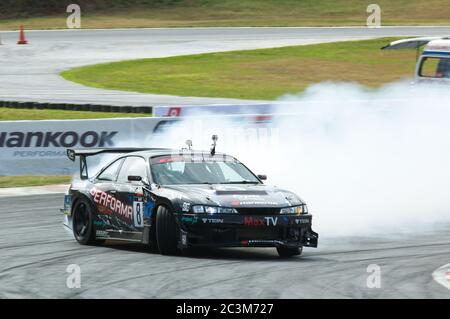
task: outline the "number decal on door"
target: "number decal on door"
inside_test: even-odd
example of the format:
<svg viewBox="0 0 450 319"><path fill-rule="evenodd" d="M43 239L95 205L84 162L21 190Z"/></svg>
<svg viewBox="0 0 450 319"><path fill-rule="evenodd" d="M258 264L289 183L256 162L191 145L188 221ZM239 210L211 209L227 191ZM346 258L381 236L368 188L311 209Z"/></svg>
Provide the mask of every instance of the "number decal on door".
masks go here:
<svg viewBox="0 0 450 319"><path fill-rule="evenodd" d="M137 201L133 203L134 221L134 226L137 227L143 227L144 223L143 216L144 207L143 206L143 202L141 201Z"/></svg>

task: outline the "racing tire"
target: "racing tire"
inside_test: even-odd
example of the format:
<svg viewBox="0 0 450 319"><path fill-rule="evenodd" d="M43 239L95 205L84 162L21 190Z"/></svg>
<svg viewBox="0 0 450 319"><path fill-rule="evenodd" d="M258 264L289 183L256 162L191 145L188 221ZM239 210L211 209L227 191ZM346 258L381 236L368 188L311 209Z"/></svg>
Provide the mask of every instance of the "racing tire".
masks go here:
<svg viewBox="0 0 450 319"><path fill-rule="evenodd" d="M294 247L278 246L277 249L277 251L279 255L279 257L284 258L289 258L295 256L301 255L302 251L302 247Z"/></svg>
<svg viewBox="0 0 450 319"><path fill-rule="evenodd" d="M96 242L95 228L93 224L93 209L90 203L86 199L82 199L77 201L73 210L72 221L72 228L74 236L78 243L84 245L88 245L95 244Z"/></svg>
<svg viewBox="0 0 450 319"><path fill-rule="evenodd" d="M174 217L172 213L167 208L163 206L159 206L157 211L156 220L156 238L157 244L159 251L162 255L176 255L179 253L178 244L178 236L177 225Z"/></svg>

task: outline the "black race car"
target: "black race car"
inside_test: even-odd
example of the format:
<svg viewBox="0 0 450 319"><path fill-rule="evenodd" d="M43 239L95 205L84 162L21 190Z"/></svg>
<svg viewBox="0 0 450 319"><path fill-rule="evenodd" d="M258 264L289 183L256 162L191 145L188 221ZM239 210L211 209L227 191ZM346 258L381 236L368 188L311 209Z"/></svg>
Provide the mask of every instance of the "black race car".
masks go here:
<svg viewBox="0 0 450 319"><path fill-rule="evenodd" d="M80 156L80 179L72 183L65 197L63 212L65 216L65 225L72 229L76 240L81 244L94 244L108 239L132 241L152 245L165 255L173 255L188 247L214 246L223 247L275 247L282 258L301 254L303 246L317 247L318 234L311 230L311 216L308 212L306 204L296 195L288 191L264 185L265 176L255 174L233 157L215 152L215 144L209 153L189 150L117 148L107 149L67 150L68 157L73 161ZM88 177L87 157L107 153L122 154L105 166L93 177Z"/></svg>

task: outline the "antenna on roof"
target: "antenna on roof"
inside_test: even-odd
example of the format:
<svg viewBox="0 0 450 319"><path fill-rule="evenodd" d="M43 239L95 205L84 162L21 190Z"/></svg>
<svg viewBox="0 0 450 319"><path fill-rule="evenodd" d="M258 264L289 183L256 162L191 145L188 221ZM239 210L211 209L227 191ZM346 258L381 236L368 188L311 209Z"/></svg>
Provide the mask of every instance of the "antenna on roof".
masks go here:
<svg viewBox="0 0 450 319"><path fill-rule="evenodd" d="M185 142L188 147L188 150L191 150L193 144L192 140L188 140Z"/></svg>
<svg viewBox="0 0 450 319"><path fill-rule="evenodd" d="M216 152L216 143L218 139L218 136L217 135L213 135L212 137L213 143L211 149L211 156L214 156Z"/></svg>

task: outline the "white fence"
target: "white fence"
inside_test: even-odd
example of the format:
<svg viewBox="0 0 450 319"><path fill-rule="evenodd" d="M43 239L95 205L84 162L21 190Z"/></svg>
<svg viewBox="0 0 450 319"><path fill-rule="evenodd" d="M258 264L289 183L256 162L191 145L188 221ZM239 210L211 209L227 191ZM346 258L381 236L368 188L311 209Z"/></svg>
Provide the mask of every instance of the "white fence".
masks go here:
<svg viewBox="0 0 450 319"><path fill-rule="evenodd" d="M275 106L274 104L264 104L244 104L243 105L235 104L198 105L184 106L157 106L153 107L153 114L157 117L176 117L193 116L201 114L204 115L208 114L213 115L229 115L248 114L269 114L273 113Z"/></svg>

